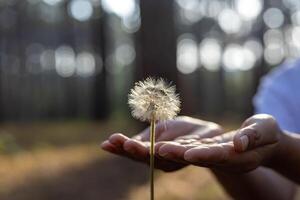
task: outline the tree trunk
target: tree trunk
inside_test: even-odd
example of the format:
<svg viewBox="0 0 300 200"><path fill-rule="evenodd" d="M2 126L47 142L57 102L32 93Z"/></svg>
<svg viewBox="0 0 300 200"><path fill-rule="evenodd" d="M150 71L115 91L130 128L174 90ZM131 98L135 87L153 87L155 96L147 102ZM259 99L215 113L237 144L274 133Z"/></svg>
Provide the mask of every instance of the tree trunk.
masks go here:
<svg viewBox="0 0 300 200"><path fill-rule="evenodd" d="M141 26L138 40L140 44L140 48L138 48L140 51L140 64L141 66L138 71L138 79L144 78L150 76L158 77L162 77L167 79L176 83L177 81L176 58L176 37L174 19L174 0L153 0L149 1L147 0L145 1L140 1L141 21Z"/></svg>
<svg viewBox="0 0 300 200"><path fill-rule="evenodd" d="M96 54L101 56L103 65L102 67L102 71L97 73L95 77L94 88L93 87L94 92L94 96L93 117L95 119L103 119L107 117L108 115L108 106L109 108L108 102L106 75L105 64L106 54L105 50L106 46L105 40L106 42L105 35L105 23L106 15L103 11L102 14L101 18L95 20L92 27L94 28L93 33L93 40L95 44L94 49ZM101 63L97 63L98 66Z"/></svg>

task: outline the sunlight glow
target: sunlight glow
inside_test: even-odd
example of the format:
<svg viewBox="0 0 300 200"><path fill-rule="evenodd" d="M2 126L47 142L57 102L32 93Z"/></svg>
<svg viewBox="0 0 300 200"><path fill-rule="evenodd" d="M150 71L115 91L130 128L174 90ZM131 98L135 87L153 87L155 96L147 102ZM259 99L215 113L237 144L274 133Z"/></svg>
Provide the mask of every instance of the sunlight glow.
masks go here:
<svg viewBox="0 0 300 200"><path fill-rule="evenodd" d="M129 17L133 15L136 9L136 5L135 0L102 0L102 3L103 7L106 11L114 13L120 17L124 18Z"/></svg>
<svg viewBox="0 0 300 200"><path fill-rule="evenodd" d="M225 32L229 34L237 33L240 31L242 24L242 22L239 15L238 16L237 12L231 9L225 9L219 14L218 19L219 26L223 29L222 30Z"/></svg>
<svg viewBox="0 0 300 200"><path fill-rule="evenodd" d="M40 60L41 66L44 71L53 69L55 66L55 52L52 50L48 49L44 51L43 51L40 57Z"/></svg>
<svg viewBox="0 0 300 200"><path fill-rule="evenodd" d="M257 59L261 58L263 54L263 47L262 45L258 40L254 39L249 39L251 40L247 40L244 44L244 48L248 49L254 53L256 57L256 59Z"/></svg>
<svg viewBox="0 0 300 200"><path fill-rule="evenodd" d="M57 48L55 52L55 67L56 71L60 76L65 77L69 77L73 75L75 71L75 54L72 48L68 46L61 46Z"/></svg>
<svg viewBox="0 0 300 200"><path fill-rule="evenodd" d="M279 29L270 29L266 31L263 36L264 44L267 45L277 43L280 45L283 45L284 41L284 36L283 32Z"/></svg>
<svg viewBox="0 0 300 200"><path fill-rule="evenodd" d="M291 38L293 43L295 43L293 44L299 48L300 48L300 27L294 27L292 30L291 36L292 36Z"/></svg>
<svg viewBox="0 0 300 200"><path fill-rule="evenodd" d="M133 33L137 31L140 27L141 23L140 15L140 11L138 7L136 7L136 12L135 10L134 14L129 17L122 18L122 28L128 33Z"/></svg>
<svg viewBox="0 0 300 200"><path fill-rule="evenodd" d="M76 58L76 72L79 76L86 77L92 76L95 73L96 69L96 62L94 56L90 53L85 51L80 53L79 53Z"/></svg>
<svg viewBox="0 0 300 200"><path fill-rule="evenodd" d="M193 37L186 37L184 38L179 40L178 44L177 45L177 67L179 71L180 72L184 74L188 74L192 73L197 69L198 65L198 52L197 45L194 39L191 38Z"/></svg>
<svg viewBox="0 0 300 200"><path fill-rule="evenodd" d="M74 18L79 21L86 21L90 19L93 13L93 8L91 2L87 0L72 0L69 6L69 12L73 18Z"/></svg>
<svg viewBox="0 0 300 200"><path fill-rule="evenodd" d="M117 64L125 66L131 64L134 60L136 56L136 54L135 50L133 46L128 44L122 44L117 47L115 53L115 57Z"/></svg>
<svg viewBox="0 0 300 200"><path fill-rule="evenodd" d="M274 43L266 46L264 53L264 57L267 63L271 64L272 65L276 65L280 63L284 58L285 54L284 50L281 45L278 44L278 43Z"/></svg>
<svg viewBox="0 0 300 200"><path fill-rule="evenodd" d="M283 3L285 7L286 7L293 11L299 10L300 6L300 1L298 0L282 0Z"/></svg>
<svg viewBox="0 0 300 200"><path fill-rule="evenodd" d="M43 2L49 5L53 6L58 4L63 1L61 0L43 0Z"/></svg>
<svg viewBox="0 0 300 200"><path fill-rule="evenodd" d="M199 3L201 2L197 0L188 0L190 1L182 0L178 0L176 1L181 8L180 10L180 14L184 23L189 24L195 23L196 22L200 20L203 16L203 11L202 7L203 3Z"/></svg>
<svg viewBox="0 0 300 200"><path fill-rule="evenodd" d="M263 2L260 0L236 0L235 2L235 6L237 11L244 20L252 20L256 18L261 12L263 7Z"/></svg>
<svg viewBox="0 0 300 200"><path fill-rule="evenodd" d="M270 8L266 10L263 15L263 19L266 25L270 28L278 28L282 26L284 22L284 16L281 10L277 8Z"/></svg>
<svg viewBox="0 0 300 200"><path fill-rule="evenodd" d="M252 51L237 44L229 44L225 49L223 56L223 61L224 67L226 71L234 71L238 70L245 71L252 69L254 66L256 61L256 57L254 53Z"/></svg>
<svg viewBox="0 0 300 200"><path fill-rule="evenodd" d="M294 13L291 15L291 20L294 25L299 26L300 26L300 11L298 11Z"/></svg>
<svg viewBox="0 0 300 200"><path fill-rule="evenodd" d="M281 29L270 29L264 33L263 37L265 46L264 53L264 58L268 64L274 65L278 64L284 59L285 55L285 46L284 42L285 38L284 34ZM293 45L297 45L297 41L293 41L294 42ZM291 35L292 33L292 40L293 40L293 29ZM298 37L296 35L296 40L297 40Z"/></svg>
<svg viewBox="0 0 300 200"><path fill-rule="evenodd" d="M218 40L214 39L204 39L201 43L199 47L200 61L204 67L205 68L208 70L212 71L216 71L220 68L220 64L221 60L222 52L221 46Z"/></svg>

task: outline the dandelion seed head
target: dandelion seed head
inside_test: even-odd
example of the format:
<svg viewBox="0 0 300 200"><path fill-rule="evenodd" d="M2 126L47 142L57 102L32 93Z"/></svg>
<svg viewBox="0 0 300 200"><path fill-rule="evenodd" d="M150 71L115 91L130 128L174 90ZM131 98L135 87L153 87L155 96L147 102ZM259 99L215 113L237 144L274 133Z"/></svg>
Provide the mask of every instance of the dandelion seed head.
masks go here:
<svg viewBox="0 0 300 200"><path fill-rule="evenodd" d="M180 110L180 102L179 97L176 93L176 88L166 83L162 78L158 79L148 78L144 81L140 81L136 83L134 87L131 91L129 95L129 99L128 103L132 111L132 115L133 117L142 121L149 121L154 118L155 120L162 121L172 119L177 115Z"/></svg>

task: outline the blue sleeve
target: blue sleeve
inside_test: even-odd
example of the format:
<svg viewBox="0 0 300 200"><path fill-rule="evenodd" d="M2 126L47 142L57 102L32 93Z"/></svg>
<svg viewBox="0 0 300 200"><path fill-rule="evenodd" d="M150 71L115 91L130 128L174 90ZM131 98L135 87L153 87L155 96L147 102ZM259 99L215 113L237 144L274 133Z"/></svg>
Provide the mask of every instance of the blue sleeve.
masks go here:
<svg viewBox="0 0 300 200"><path fill-rule="evenodd" d="M297 125L297 116L293 107L294 104L293 99L294 98L293 93L289 84L288 78L284 76L280 77L281 76L268 76L264 78L253 101L256 113L262 113L269 114L275 117L281 129L286 130L292 132L299 132L299 128Z"/></svg>

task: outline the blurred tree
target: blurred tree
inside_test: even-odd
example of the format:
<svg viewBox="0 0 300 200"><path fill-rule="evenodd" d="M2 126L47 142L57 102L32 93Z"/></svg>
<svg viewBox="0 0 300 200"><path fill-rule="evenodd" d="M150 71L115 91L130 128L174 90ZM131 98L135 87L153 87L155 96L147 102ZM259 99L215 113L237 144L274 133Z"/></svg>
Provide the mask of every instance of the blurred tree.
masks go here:
<svg viewBox="0 0 300 200"><path fill-rule="evenodd" d="M140 71L138 71L138 79L144 78L148 76L157 76L166 78L170 81L177 82L176 57L176 35L174 19L174 0L153 0L149 1L140 1L141 24L138 41L140 42Z"/></svg>
<svg viewBox="0 0 300 200"><path fill-rule="evenodd" d="M108 108L109 108L108 101L108 96L107 92L108 92L106 76L106 66L105 68L106 62L106 40L105 36L106 18L106 14L103 10L101 17L98 19L94 19L92 23L93 30L92 33L93 40L95 45L94 46L94 50L96 55L101 55L102 61L103 67L102 65L102 70L101 72L96 74L95 79L94 87L93 89L94 95L93 118L96 119L102 119L108 116L109 113Z"/></svg>

